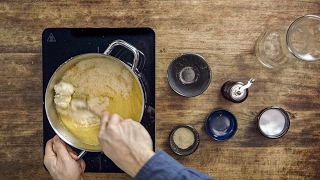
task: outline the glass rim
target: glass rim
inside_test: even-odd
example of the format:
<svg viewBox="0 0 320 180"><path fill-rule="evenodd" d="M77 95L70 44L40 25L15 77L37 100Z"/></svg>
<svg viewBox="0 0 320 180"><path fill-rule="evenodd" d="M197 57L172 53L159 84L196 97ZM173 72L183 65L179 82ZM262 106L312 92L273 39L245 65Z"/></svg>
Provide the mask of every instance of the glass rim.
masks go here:
<svg viewBox="0 0 320 180"><path fill-rule="evenodd" d="M292 29L295 25L298 22L304 19L309 18L316 19L320 21L320 16L314 15L308 14L310 15L305 15L298 18L293 21L288 28L286 34L286 42L288 49L291 53L293 55L297 58L301 60L304 60L299 57L301 56L296 55L296 51L294 47L293 47L291 42L290 40L292 33L291 34ZM319 59L314 59L316 60L308 60L310 61L314 61Z"/></svg>

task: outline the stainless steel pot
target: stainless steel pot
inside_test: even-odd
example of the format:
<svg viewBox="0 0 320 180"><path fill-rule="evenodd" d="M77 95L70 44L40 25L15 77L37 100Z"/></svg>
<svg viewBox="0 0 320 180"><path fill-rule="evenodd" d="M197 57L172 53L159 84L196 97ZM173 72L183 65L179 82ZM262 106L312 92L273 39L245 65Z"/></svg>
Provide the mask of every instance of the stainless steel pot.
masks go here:
<svg viewBox="0 0 320 180"><path fill-rule="evenodd" d="M141 84L139 81L140 71L139 73L138 65L142 63L139 62L139 55L142 55L144 61L144 54L140 51L130 44L122 40L116 40L110 44L103 54L95 53L91 53L79 55L68 60L64 63L55 71L50 80L46 89L45 96L45 110L50 124L53 129L58 136L68 144L83 151L78 155L79 159L83 157L87 151L92 152L97 152L102 151L102 146L96 146L87 144L74 137L64 126L61 121L57 113L54 102L54 97L55 93L54 90L54 86L60 81L62 77L66 72L69 69L79 62L81 61L98 57L113 59L113 60L121 62L131 73L139 85L142 99L142 106L140 116L140 121L141 121L143 114L145 106L145 95L142 88ZM133 57L133 61L131 67L120 60L110 55L115 46L122 46L126 48L132 52L134 56Z"/></svg>

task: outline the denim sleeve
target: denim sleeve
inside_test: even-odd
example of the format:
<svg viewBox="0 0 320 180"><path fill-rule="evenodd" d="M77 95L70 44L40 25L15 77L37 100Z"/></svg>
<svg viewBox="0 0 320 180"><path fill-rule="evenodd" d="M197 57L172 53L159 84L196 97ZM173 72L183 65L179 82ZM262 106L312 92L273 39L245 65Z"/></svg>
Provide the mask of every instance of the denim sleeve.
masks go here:
<svg viewBox="0 0 320 180"><path fill-rule="evenodd" d="M162 150L159 150L141 169L135 177L134 179L137 180L192 180L214 180L211 178L207 175L201 172L184 166L170 156Z"/></svg>

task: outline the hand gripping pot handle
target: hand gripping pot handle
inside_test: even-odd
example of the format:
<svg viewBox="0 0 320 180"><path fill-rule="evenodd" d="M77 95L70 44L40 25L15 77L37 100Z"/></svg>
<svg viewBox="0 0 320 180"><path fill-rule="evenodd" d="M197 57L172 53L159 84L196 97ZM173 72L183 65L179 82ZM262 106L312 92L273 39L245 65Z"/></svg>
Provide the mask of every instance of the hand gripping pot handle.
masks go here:
<svg viewBox="0 0 320 180"><path fill-rule="evenodd" d="M134 70L132 71L138 75L139 74L140 74L138 67L139 63L139 55L141 54L143 58L143 64L141 65L145 65L144 64L145 57L143 53L135 48L135 47L123 40L114 40L104 52L103 54L107 55L111 55L110 54L115 47L120 45L126 48L132 52L133 54L134 55L131 69Z"/></svg>

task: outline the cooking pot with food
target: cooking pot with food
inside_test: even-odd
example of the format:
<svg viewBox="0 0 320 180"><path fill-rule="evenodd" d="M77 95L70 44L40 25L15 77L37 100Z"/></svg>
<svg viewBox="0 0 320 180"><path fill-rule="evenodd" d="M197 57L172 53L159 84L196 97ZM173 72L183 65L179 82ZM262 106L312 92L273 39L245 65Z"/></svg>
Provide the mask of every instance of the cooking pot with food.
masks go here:
<svg viewBox="0 0 320 180"><path fill-rule="evenodd" d="M130 118L138 122L142 120L145 104L145 95L141 84L139 80L140 72L138 66L144 63L144 54L140 51L130 44L122 40L116 40L110 44L103 54L95 53L90 53L79 55L68 60L60 66L51 77L45 92L45 109L50 125L58 136L70 145L82 151L77 158L81 158L87 151L96 152L103 150L97 139L99 128L99 124L92 124L84 118L83 112L77 113L77 116L81 116L81 120L86 121L86 123L75 123L74 117L68 114L74 108L70 105L74 98L83 97L90 110L94 115L98 114L100 115L105 112L118 114L124 118ZM133 54L133 59L132 64L127 65L121 60L109 55L117 45L129 49ZM57 89L70 92L69 96L58 94ZM62 83L70 85L72 90L65 88L69 86L61 86ZM63 100L63 106L61 106L61 100Z"/></svg>

